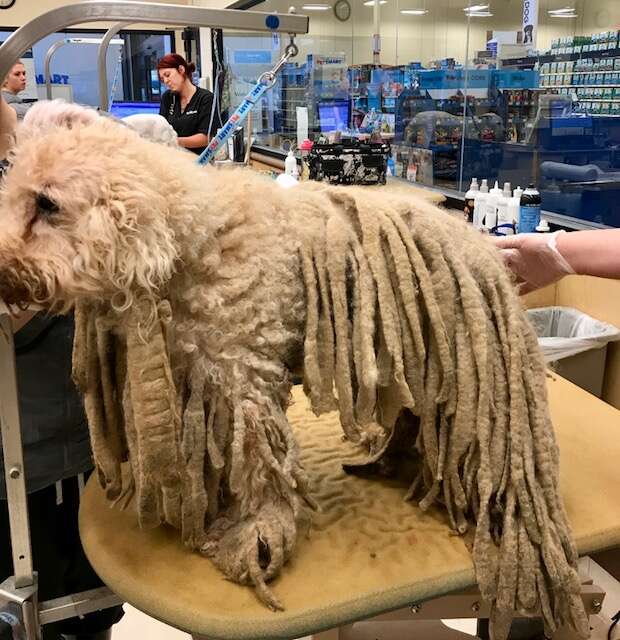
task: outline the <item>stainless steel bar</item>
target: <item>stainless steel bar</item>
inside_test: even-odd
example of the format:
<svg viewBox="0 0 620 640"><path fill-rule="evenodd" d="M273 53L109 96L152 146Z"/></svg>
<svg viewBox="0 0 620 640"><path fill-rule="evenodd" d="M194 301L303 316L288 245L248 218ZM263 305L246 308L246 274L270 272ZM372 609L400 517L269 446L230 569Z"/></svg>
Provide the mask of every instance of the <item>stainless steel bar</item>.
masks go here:
<svg viewBox="0 0 620 640"><path fill-rule="evenodd" d="M103 41L101 38L71 37L73 38L65 38L56 42L51 45L46 54L44 65L44 71L46 87L46 96L48 100L52 100L52 84L50 67L52 58L58 49L65 44L77 44L81 45L86 44L97 44L101 45ZM113 42L111 37L106 46ZM124 44L124 40L116 43L117 44Z"/></svg>
<svg viewBox="0 0 620 640"><path fill-rule="evenodd" d="M13 33L0 47L0 77L5 77L16 60L20 58L28 48L45 37L61 29L85 22L130 22L153 23L184 26L204 26L252 31L271 32L284 32L294 34L303 34L308 32L308 16L227 9L214 9L194 6L159 4L116 0L87 0L78 4L67 5L47 12L27 23Z"/></svg>
<svg viewBox="0 0 620 640"><path fill-rule="evenodd" d="M41 625L47 624L72 617L84 615L91 612L111 607L122 603L123 601L114 593L106 587L94 589L58 598L40 603L39 612L39 620Z"/></svg>
<svg viewBox="0 0 620 640"><path fill-rule="evenodd" d="M104 36L98 49L98 66L99 88L99 99L101 111L108 111L109 105L107 69L107 53L109 45L113 38L125 27L133 23L131 22L119 22L111 27Z"/></svg>
<svg viewBox="0 0 620 640"><path fill-rule="evenodd" d="M6 491L9 510L9 517L15 579L14 583L17 588L30 586L34 583L27 501L19 410L12 326L10 317L4 304L0 302L1 306L0 311L0 423L5 471Z"/></svg>
<svg viewBox="0 0 620 640"><path fill-rule="evenodd" d="M44 73L46 88L46 98L51 101L52 98L52 86L50 68L51 60L55 52L61 47L65 44L65 40L63 39L52 44L49 48L46 54L44 62Z"/></svg>

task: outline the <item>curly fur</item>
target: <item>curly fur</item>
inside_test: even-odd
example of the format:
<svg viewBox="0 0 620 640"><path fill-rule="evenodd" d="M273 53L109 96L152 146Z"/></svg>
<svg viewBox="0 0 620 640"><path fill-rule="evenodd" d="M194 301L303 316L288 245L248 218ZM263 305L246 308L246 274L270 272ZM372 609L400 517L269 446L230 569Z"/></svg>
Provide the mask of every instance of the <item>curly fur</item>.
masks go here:
<svg viewBox="0 0 620 640"><path fill-rule="evenodd" d="M543 366L535 339L495 251L479 236L421 198L379 190L341 189L306 184L287 192L245 170L232 172L199 168L185 152L157 148L116 123L102 121L69 130L54 128L36 139L27 136L18 144L2 195L5 224L0 234L0 294L10 302L35 301L77 311L74 377L85 394L98 476L110 499L120 500L134 493L141 525L155 526L164 521L180 528L184 543L207 554L231 579L255 585L259 597L273 609L282 606L266 585L292 554L305 503L313 505L286 415L293 371L303 368L305 389L317 414L338 407L345 435L371 452L366 465L350 471L394 470L408 453L409 497L417 497L423 509L438 501L445 506L453 529L462 534L475 523L474 561L481 592L493 605L493 636L505 638L513 611L534 612L540 606L549 630L565 622L586 637L588 623L579 597L576 558L558 488L558 453L546 405ZM119 465L127 459L132 467L129 482L124 484Z"/></svg>

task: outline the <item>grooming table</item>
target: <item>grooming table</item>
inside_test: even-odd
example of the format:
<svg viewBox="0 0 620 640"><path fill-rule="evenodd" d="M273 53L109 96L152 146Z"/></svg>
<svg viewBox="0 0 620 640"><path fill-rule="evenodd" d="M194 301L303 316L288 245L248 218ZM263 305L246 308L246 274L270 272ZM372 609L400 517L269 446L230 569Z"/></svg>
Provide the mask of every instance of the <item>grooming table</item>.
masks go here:
<svg viewBox="0 0 620 640"><path fill-rule="evenodd" d="M80 515L82 540L88 557L105 583L125 600L150 615L183 630L212 639L243 640L295 638L344 625L475 585L471 558L464 539L450 534L446 518L438 509L423 514L415 505L403 502L404 487L393 481L364 479L343 474L341 464L356 457L351 446L342 440L337 414L314 418L300 389L296 387L289 415L301 448L303 461L310 477L312 493L323 509L315 515L309 533L300 532L295 555L272 587L287 609L274 614L258 602L252 589L229 582L203 557L184 548L175 529L139 530L132 510L111 509L93 476L84 493ZM620 545L620 412L561 378L549 379L551 410L561 449L561 483L568 512L580 555Z"/></svg>

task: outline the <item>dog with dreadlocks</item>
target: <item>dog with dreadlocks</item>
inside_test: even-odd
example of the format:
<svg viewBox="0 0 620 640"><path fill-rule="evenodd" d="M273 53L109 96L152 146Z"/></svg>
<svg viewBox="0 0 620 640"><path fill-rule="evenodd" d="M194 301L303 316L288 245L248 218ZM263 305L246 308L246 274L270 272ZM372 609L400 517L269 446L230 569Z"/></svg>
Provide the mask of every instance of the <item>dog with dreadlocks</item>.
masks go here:
<svg viewBox="0 0 620 640"><path fill-rule="evenodd" d="M505 638L515 611L542 615L550 632L565 623L587 638L588 628L576 567L577 558L559 491L558 453L545 396L545 370L533 332L493 246L416 193L305 184L285 192L251 171L202 169L188 153L155 145L109 119L90 122L20 132L1 194L0 293L6 302L21 305L35 302L60 312L75 311L74 378L84 395L98 477L109 499L123 502L133 497L141 527L155 527L165 522L179 528L184 544L205 554L232 580L254 585L259 598L275 610L282 606L267 586L293 552L298 524L313 503L286 413L294 371L303 372L303 386L316 415L338 408L345 437L366 449L369 467L388 469L406 452L415 462L408 495L424 508L441 503L455 532L474 528L473 559L481 593L492 605L493 637ZM126 461L132 473L120 472Z"/></svg>

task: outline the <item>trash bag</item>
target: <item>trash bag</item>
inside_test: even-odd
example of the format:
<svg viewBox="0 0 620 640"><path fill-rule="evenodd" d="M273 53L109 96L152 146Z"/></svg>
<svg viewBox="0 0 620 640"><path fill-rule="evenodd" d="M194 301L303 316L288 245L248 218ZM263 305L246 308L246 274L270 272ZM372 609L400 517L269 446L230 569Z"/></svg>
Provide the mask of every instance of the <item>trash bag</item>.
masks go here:
<svg viewBox="0 0 620 640"><path fill-rule="evenodd" d="M612 325L597 320L576 309L567 307L546 307L528 310L528 316L538 336L538 341L543 353L546 362L552 362L590 350L603 348L610 342L620 340L620 329Z"/></svg>

